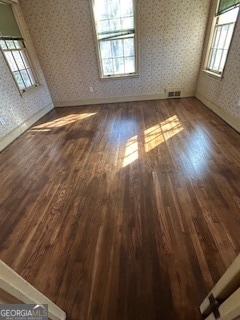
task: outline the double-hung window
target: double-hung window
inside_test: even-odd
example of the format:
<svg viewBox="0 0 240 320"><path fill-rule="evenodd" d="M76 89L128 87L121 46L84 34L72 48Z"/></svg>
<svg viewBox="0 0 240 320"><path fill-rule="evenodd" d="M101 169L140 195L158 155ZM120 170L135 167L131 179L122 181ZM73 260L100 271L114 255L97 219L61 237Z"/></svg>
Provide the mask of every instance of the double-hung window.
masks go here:
<svg viewBox="0 0 240 320"><path fill-rule="evenodd" d="M17 86L20 92L23 93L29 89L33 87L37 86L36 76L34 74L23 39L19 29L10 4L6 3L0 1L0 47L2 51Z"/></svg>
<svg viewBox="0 0 240 320"><path fill-rule="evenodd" d="M215 18L215 24L213 36L211 40L211 43L208 58L206 69L211 72L216 74L222 76L223 72L226 62L231 42L235 26L238 16L240 0L220 0L216 17Z"/></svg>
<svg viewBox="0 0 240 320"><path fill-rule="evenodd" d="M101 78L116 77L132 75L137 74L136 38L136 28L135 5L135 0L92 0L92 4L96 35L100 67L100 74Z"/></svg>

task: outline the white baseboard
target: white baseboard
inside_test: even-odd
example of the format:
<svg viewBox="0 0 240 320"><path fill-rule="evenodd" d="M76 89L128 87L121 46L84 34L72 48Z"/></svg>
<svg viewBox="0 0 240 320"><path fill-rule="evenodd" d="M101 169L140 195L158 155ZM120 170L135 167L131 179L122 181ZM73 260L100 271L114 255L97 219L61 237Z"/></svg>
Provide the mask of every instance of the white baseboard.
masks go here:
<svg viewBox="0 0 240 320"><path fill-rule="evenodd" d="M154 100L167 99L167 97L166 93L161 93L159 94L140 95L132 96L113 97L109 97L94 99L79 100L59 101L55 101L54 103L55 107L60 107L79 106L97 104L102 104L113 103L126 102L139 101ZM195 96L195 92L182 92L182 96L180 97L191 97Z"/></svg>
<svg viewBox="0 0 240 320"><path fill-rule="evenodd" d="M221 118L233 128L240 133L240 120L235 118L217 105L203 96L199 93L196 93L196 98L197 98L205 105Z"/></svg>
<svg viewBox="0 0 240 320"><path fill-rule="evenodd" d="M49 103L45 108L41 110L32 117L10 132L5 136L1 138L0 139L0 152L16 139L23 133L28 129L36 122L54 108L54 107L53 103Z"/></svg>

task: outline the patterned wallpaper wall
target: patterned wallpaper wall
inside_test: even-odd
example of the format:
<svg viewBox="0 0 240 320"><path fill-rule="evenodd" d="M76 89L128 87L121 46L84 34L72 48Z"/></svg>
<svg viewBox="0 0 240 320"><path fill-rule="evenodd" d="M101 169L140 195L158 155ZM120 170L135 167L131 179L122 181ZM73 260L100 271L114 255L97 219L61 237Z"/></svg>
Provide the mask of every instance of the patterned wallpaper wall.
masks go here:
<svg viewBox="0 0 240 320"><path fill-rule="evenodd" d="M31 92L27 93L21 97L1 51L0 52L0 116L1 120L0 127L0 139L5 136L14 129L32 117L46 106L52 102L51 97L49 92L40 66L25 23L24 22L21 10L19 7L18 16L24 29L23 31L31 58L41 84L42 85Z"/></svg>
<svg viewBox="0 0 240 320"><path fill-rule="evenodd" d="M202 47L209 9L210 0L138 0L139 56L140 75L138 77L118 80L114 79L100 80L98 70L96 49L94 40L93 27L90 14L90 0L19 0L29 28L54 101L69 101L87 99L95 99L109 97L119 97L133 95L162 94L166 87L182 87L185 92L195 92L196 84L202 51ZM89 89L90 85L95 90L92 94Z"/></svg>
<svg viewBox="0 0 240 320"><path fill-rule="evenodd" d="M203 72L204 65L211 26L212 24L212 18L215 12L217 4L216 5L216 0L212 1L211 15L209 20L208 31L206 36L202 62L201 66L201 70L199 74L197 89L197 93L203 96L203 97L216 105L232 116L240 120L240 106L238 105L240 102L240 20L239 16L237 22L235 31L229 53L223 77L221 80L215 79Z"/></svg>

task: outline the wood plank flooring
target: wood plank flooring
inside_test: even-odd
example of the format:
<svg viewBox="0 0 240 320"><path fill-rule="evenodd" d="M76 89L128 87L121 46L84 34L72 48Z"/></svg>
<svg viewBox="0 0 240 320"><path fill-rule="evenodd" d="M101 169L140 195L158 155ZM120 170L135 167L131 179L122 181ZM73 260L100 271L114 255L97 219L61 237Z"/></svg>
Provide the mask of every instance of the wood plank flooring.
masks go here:
<svg viewBox="0 0 240 320"><path fill-rule="evenodd" d="M0 258L66 311L70 320L138 320L200 320L198 307L204 297L234 259L240 251L240 135L221 120L195 98L186 99L137 102L56 109L46 116L0 154Z"/></svg>

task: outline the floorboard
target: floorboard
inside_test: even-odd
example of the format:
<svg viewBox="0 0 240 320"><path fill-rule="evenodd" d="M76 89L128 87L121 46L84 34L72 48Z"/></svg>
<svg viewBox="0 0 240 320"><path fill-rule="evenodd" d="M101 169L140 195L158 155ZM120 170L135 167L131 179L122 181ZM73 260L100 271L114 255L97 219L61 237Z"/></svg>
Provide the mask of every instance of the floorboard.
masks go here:
<svg viewBox="0 0 240 320"><path fill-rule="evenodd" d="M158 319L171 320L201 320L198 307L202 300L240 251L240 135L194 98L109 104L54 109L0 154L0 258L66 311L70 320L131 320L135 319L150 320Z"/></svg>

